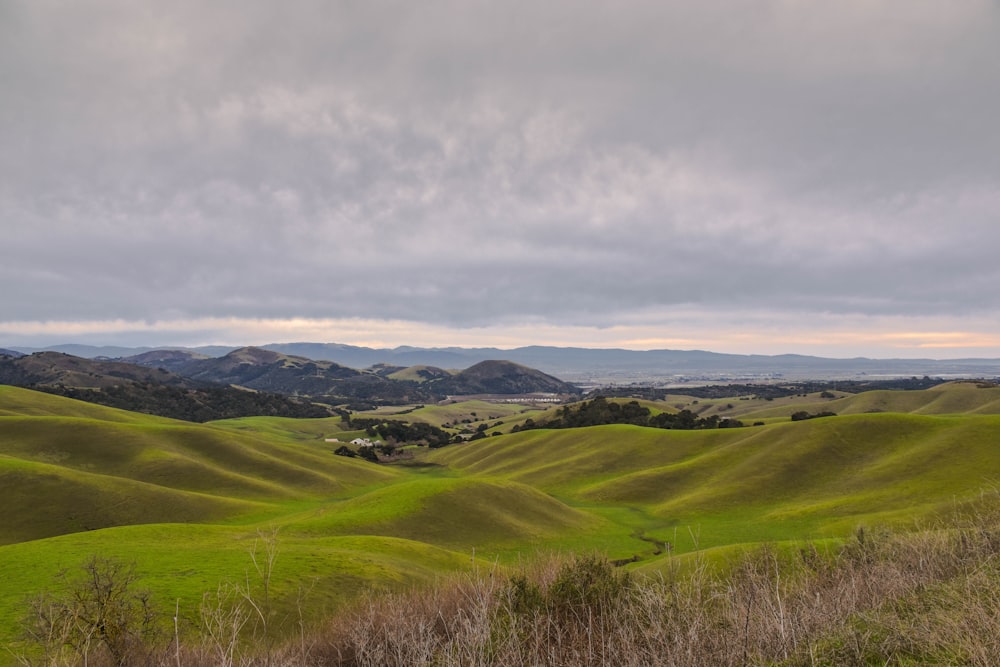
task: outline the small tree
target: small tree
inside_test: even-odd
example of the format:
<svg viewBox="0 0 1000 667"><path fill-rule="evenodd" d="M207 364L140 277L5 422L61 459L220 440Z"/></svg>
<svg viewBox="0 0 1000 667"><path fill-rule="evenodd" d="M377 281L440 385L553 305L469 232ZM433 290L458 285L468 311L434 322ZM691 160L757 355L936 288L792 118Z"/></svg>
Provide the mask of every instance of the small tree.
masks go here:
<svg viewBox="0 0 1000 667"><path fill-rule="evenodd" d="M41 647L47 660L56 661L68 650L86 661L93 651L104 651L112 664L122 666L141 663L143 655L148 653L156 634L155 617L148 592L135 589L136 577L134 566L109 558L94 556L81 567L82 573L72 578L66 571L58 576L65 591L62 597L46 592L29 602L28 615L21 621L25 637L30 642Z"/></svg>

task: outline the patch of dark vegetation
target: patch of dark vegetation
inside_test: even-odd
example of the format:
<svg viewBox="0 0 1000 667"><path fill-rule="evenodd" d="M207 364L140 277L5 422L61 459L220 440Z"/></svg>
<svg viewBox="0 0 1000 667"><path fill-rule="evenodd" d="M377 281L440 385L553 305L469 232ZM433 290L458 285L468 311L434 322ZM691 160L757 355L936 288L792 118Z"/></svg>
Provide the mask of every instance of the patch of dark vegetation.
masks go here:
<svg viewBox="0 0 1000 667"><path fill-rule="evenodd" d="M679 388L641 387L614 387L602 388L591 393L591 396L602 395L611 398L632 398L659 401L665 400L668 395L677 394L708 399L748 397L767 399L775 399L819 392L824 393L823 398L832 398L837 397L831 392L836 391L852 394L875 390L914 390L927 389L949 382L947 380L925 376L921 378L916 377L881 380L852 380L788 382L772 384L736 384L695 386Z"/></svg>
<svg viewBox="0 0 1000 667"><path fill-rule="evenodd" d="M200 423L214 420L252 416L269 416L303 418L324 418L335 414L331 408L301 399L262 392L254 392L228 387L209 387L194 389L147 383L132 383L100 388L81 388L56 385L28 385L27 388L110 407L170 418Z"/></svg>
<svg viewBox="0 0 1000 667"><path fill-rule="evenodd" d="M598 397L589 401L560 407L552 419L536 421L528 418L523 425L514 425L512 432L541 428L561 429L613 424L627 424L665 429L690 430L725 428L735 428L744 426L743 422L729 418L722 418L717 415L701 417L686 409L673 413L663 412L652 416L651 410L635 401L623 403L608 400L604 397Z"/></svg>
<svg viewBox="0 0 1000 667"><path fill-rule="evenodd" d="M836 416L836 413L831 411L823 411L816 413L810 413L807 411L796 411L791 416L791 421L800 421L819 418Z"/></svg>
<svg viewBox="0 0 1000 667"><path fill-rule="evenodd" d="M353 418L348 415L341 418L348 430L359 430L364 429L369 437L377 437L391 443L401 443L423 445L433 448L441 447L455 441L452 435L438 427L422 422L409 422L398 420L383 420L372 418Z"/></svg>
<svg viewBox="0 0 1000 667"><path fill-rule="evenodd" d="M508 361L492 360L478 363L454 375L430 379L422 385L443 397L447 395L464 395L497 394L513 395L543 393L572 396L579 395L580 391L577 387L537 370Z"/></svg>

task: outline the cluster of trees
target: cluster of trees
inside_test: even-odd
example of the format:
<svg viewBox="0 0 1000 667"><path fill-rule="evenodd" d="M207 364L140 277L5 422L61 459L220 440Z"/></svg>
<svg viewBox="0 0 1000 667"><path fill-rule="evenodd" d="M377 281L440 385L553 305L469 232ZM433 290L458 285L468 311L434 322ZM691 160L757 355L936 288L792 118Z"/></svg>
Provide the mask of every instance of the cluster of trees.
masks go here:
<svg viewBox="0 0 1000 667"><path fill-rule="evenodd" d="M734 384L685 387L681 389L669 389L653 387L634 387L602 388L600 391L602 396L622 398L637 398L656 401L665 400L668 394L681 394L698 398L755 397L769 400L818 392L826 392L825 398L833 397L830 390L852 393L881 389L890 390L911 390L928 389L946 382L946 379L925 377L897 378L882 380L848 380L783 382L779 384Z"/></svg>
<svg viewBox="0 0 1000 667"><path fill-rule="evenodd" d="M216 420L249 416L273 416L303 418L319 418L332 416L332 409L302 399L262 392L254 392L228 387L185 388L153 383L128 383L99 389L91 388L68 387L61 385L35 385L32 389L120 409L199 423Z"/></svg>
<svg viewBox="0 0 1000 667"><path fill-rule="evenodd" d="M816 413L810 413L806 411L796 411L791 416L791 421L799 421L824 417L836 416L836 413L831 411L823 411Z"/></svg>
<svg viewBox="0 0 1000 667"><path fill-rule="evenodd" d="M825 398L833 397L830 390L852 393L881 389L890 390L914 390L931 388L945 382L945 379L925 377L897 378L882 380L848 380L783 382L779 384L734 384L687 387L669 390L664 388L650 387L634 387L602 388L600 391L602 396L624 398L638 398L657 401L665 400L668 394L681 394L698 398L755 397L769 400L818 392L826 392Z"/></svg>
<svg viewBox="0 0 1000 667"><path fill-rule="evenodd" d="M410 443L427 446L433 448L444 446L454 441L453 437L447 432L438 427L422 422L409 422L397 420L383 420L367 418L352 418L348 415L344 420L350 430L364 429L369 437L377 437L384 440L396 443Z"/></svg>
<svg viewBox="0 0 1000 667"><path fill-rule="evenodd" d="M676 413L665 412L653 415L649 409L634 401L623 403L609 401L604 397L598 397L588 401L563 407L558 410L554 418L539 422L529 419L519 429L516 425L511 431L526 430L536 428L571 428L611 424L628 424L667 429L689 430L742 427L744 422L729 418L721 418L717 415L701 417L686 409Z"/></svg>
<svg viewBox="0 0 1000 667"><path fill-rule="evenodd" d="M352 458L360 458L377 464L380 460L376 451L376 446L362 446L356 451L345 445L342 445L333 452L337 455ZM380 445L379 448L382 449L383 453L390 456L395 454L395 444L390 448Z"/></svg>

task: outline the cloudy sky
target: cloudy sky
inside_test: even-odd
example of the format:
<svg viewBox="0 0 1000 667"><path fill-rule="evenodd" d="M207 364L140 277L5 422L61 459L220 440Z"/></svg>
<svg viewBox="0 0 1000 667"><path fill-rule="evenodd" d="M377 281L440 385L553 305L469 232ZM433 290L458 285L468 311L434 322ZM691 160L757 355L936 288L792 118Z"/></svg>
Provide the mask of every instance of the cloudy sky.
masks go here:
<svg viewBox="0 0 1000 667"><path fill-rule="evenodd" d="M892 357L1000 356L1000 4L995 0L614 0L399 0L213 0L0 0L0 347L62 343L184 345L317 341L368 345L475 346L560 345Z"/></svg>

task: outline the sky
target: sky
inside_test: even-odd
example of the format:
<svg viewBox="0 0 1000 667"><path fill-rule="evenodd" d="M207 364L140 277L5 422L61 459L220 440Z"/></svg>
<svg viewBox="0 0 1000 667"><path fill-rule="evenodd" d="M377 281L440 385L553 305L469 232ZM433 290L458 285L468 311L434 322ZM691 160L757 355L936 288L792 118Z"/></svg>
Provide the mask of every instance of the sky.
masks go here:
<svg viewBox="0 0 1000 667"><path fill-rule="evenodd" d="M313 341L375 346L582 346L855 357L1000 357L1000 4L997 0L614 0L404 0L170 0L0 0L0 348L75 343L155 346Z"/></svg>

